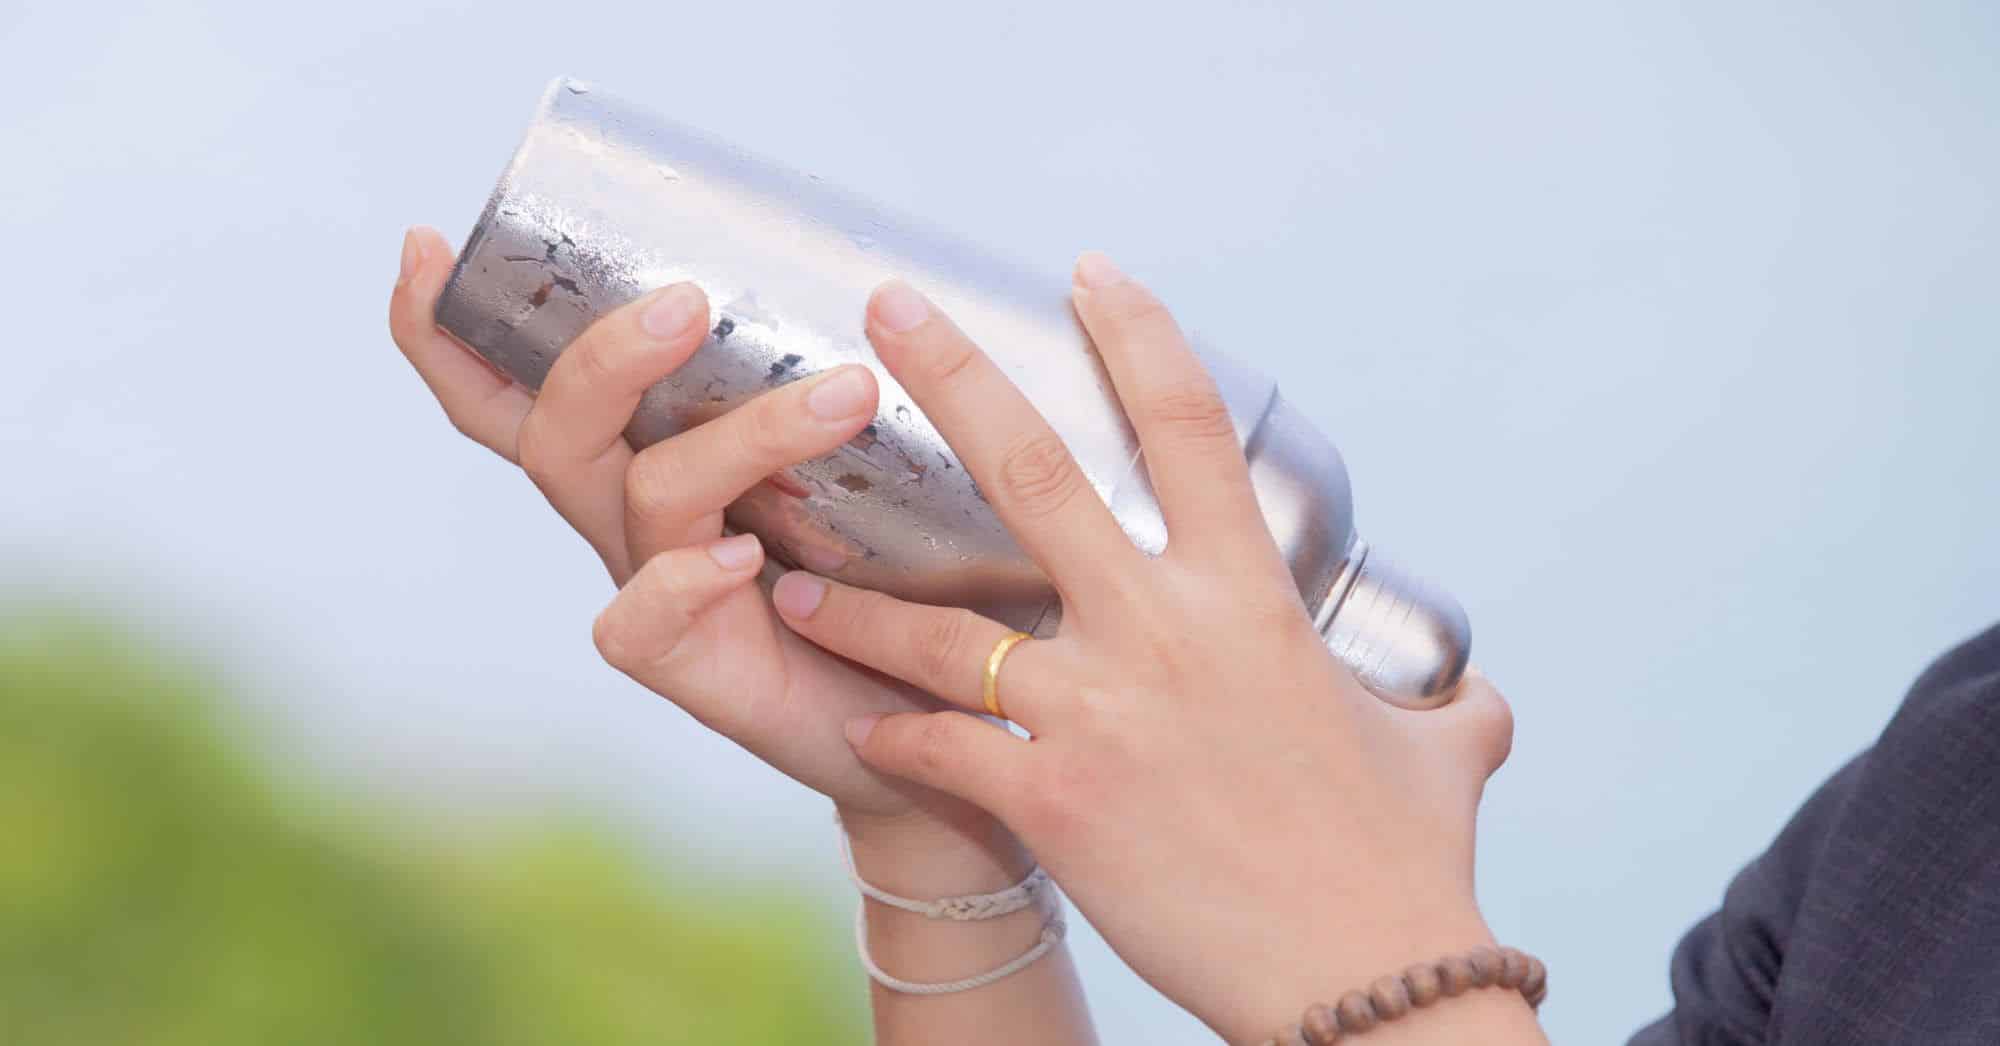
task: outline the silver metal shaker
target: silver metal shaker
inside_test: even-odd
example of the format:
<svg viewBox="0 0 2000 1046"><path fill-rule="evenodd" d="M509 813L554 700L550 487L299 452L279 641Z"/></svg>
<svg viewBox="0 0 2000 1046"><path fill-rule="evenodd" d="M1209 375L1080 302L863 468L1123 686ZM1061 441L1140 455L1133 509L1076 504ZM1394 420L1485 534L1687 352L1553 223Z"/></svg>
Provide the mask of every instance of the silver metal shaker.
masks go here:
<svg viewBox="0 0 2000 1046"><path fill-rule="evenodd" d="M1099 360L1070 308L1069 279L1021 271L965 245L904 223L809 176L777 167L571 79L553 82L469 238L436 310L439 325L525 386L537 390L556 356L597 317L657 286L690 279L704 288L715 311L711 337L685 366L647 393L626 435L641 447L708 420L777 385L849 362L873 368L882 390L878 418L859 438L746 496L729 511L731 525L757 533L777 559L912 600L970 607L1027 632L1052 635L1062 612L1052 587L1010 537L938 431L877 361L863 334L863 307L873 287L896 276L921 289L974 338L1042 411L1136 545L1156 554L1169 540L1135 440ZM1271 381L1204 349L1240 431L1267 522L1290 564L1305 605L1330 648L1372 692L1398 705L1420 709L1448 702L1467 662L1470 627L1452 597L1397 570L1356 538L1347 474L1337 450L1284 402Z"/></svg>

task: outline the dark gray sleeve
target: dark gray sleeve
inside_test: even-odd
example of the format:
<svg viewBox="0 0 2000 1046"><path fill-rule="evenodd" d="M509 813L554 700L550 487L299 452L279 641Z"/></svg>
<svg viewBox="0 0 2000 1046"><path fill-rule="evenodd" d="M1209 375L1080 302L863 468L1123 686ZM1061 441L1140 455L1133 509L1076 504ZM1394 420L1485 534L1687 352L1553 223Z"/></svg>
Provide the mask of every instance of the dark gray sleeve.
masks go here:
<svg viewBox="0 0 2000 1046"><path fill-rule="evenodd" d="M1808 800L1767 851L1738 873L1726 892L1720 909L1697 924L1681 941L1672 958L1670 975L1674 1001L1672 1011L1634 1036L1630 1046L1758 1046L1765 1043L1779 972L1814 868L1867 757L1866 753L1849 762Z"/></svg>

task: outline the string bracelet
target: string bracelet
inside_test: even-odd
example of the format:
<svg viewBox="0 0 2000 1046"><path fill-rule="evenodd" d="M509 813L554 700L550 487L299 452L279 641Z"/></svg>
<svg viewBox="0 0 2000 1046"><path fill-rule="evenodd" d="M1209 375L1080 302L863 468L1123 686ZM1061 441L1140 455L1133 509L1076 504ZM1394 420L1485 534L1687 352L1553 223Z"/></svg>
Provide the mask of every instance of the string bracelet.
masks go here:
<svg viewBox="0 0 2000 1046"><path fill-rule="evenodd" d="M855 865L844 827L840 832L843 858L852 883L866 899L935 920L974 922L998 918L1035 906L1047 914L1036 943L1020 955L998 967L975 976L947 982L920 982L904 980L887 973L872 959L867 940L866 900L857 906L854 927L858 958L871 979L889 990L912 995L942 995L971 990L999 981L1033 964L1062 942L1067 928L1048 875L1038 864L1020 881L1000 891L927 900L905 898L890 893L864 880Z"/></svg>
<svg viewBox="0 0 2000 1046"><path fill-rule="evenodd" d="M1444 999L1476 989L1494 987L1519 992L1531 1007L1538 1009L1547 995L1547 970L1541 961L1515 948L1482 946L1432 962L1413 965L1400 974L1380 978L1367 988L1346 993L1332 1003L1316 1003L1306 1009L1300 1020L1260 1046L1333 1046Z"/></svg>

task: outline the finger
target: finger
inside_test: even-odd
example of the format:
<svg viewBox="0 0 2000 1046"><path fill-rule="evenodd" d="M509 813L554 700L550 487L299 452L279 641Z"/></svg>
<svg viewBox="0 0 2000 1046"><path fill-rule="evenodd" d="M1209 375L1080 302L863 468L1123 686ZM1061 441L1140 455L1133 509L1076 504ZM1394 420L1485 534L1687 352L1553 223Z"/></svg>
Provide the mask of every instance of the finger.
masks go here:
<svg viewBox="0 0 2000 1046"><path fill-rule="evenodd" d="M873 374L864 366L847 365L775 389L725 414L639 452L627 469L624 499L626 536L636 558L711 536L719 527L723 509L773 474L805 460L823 455L858 435L874 417L878 391Z"/></svg>
<svg viewBox="0 0 2000 1046"><path fill-rule="evenodd" d="M619 581L629 574L628 546L624 531L624 480L633 453L622 437L645 391L675 370L700 347L707 333L708 303L699 287L683 283L661 288L600 318L562 351L550 369L518 434L518 461L559 513L590 541Z"/></svg>
<svg viewBox="0 0 2000 1046"><path fill-rule="evenodd" d="M1511 753L1514 729L1513 715L1509 702L1486 676L1475 666L1468 668L1449 703L1434 709L1416 710L1391 709L1419 729L1430 731L1438 748L1452 752L1478 771L1482 780L1499 769Z"/></svg>
<svg viewBox="0 0 2000 1046"><path fill-rule="evenodd" d="M593 639L605 661L647 687L670 696L687 658L696 654L681 642L703 612L725 596L751 582L764 562L761 546L753 535L733 535L700 547L676 549L652 558L628 581L594 623Z"/></svg>
<svg viewBox="0 0 2000 1046"><path fill-rule="evenodd" d="M999 643L1015 630L968 610L916 604L797 571L782 576L772 590L772 603L785 623L799 634L831 652L908 683L968 711L985 712L984 683L987 661ZM1036 734L1049 725L1038 681L1046 679L1050 658L1056 654L1047 644L1032 640L1015 644L1001 662L996 696L1004 715Z"/></svg>
<svg viewBox="0 0 2000 1046"><path fill-rule="evenodd" d="M857 756L870 767L970 801L1007 821L1017 798L1027 793L1021 785L1029 771L1033 750L1028 743L990 722L954 711L864 717L849 721L844 731Z"/></svg>
<svg viewBox="0 0 2000 1046"><path fill-rule="evenodd" d="M700 288L688 282L666 286L602 317L563 350L549 370L522 433L524 465L536 457L556 471L586 463L623 444L623 433L646 390L680 366L702 344L707 332L708 303Z"/></svg>
<svg viewBox="0 0 2000 1046"><path fill-rule="evenodd" d="M1438 711L1444 713L1447 727L1455 729L1484 770L1483 776L1489 776L1500 768L1511 754L1514 734L1514 718L1510 703L1484 674L1475 667L1470 669L1460 684L1460 693L1451 703Z"/></svg>
<svg viewBox="0 0 2000 1046"><path fill-rule="evenodd" d="M1105 582L1127 578L1142 558L1048 422L982 350L910 286L894 280L877 288L868 305L867 333L883 361L949 442L1015 539L1070 600L1103 590Z"/></svg>
<svg viewBox="0 0 2000 1046"><path fill-rule="evenodd" d="M391 297L389 319L393 340L432 391L456 430L512 462L515 458L515 435L534 400L529 392L492 368L480 357L442 331L433 319L436 301L451 273L451 251L441 235L433 229L418 227L405 232L400 275Z"/></svg>
<svg viewBox="0 0 2000 1046"><path fill-rule="evenodd" d="M1167 309L1145 287L1127 277L1101 253L1087 252L1080 258L1075 271L1074 305L1112 379L1123 407L1141 443L1146 467L1168 528L1170 547L1209 550L1243 533L1263 541L1264 521L1256 500L1240 438L1227 403Z"/></svg>

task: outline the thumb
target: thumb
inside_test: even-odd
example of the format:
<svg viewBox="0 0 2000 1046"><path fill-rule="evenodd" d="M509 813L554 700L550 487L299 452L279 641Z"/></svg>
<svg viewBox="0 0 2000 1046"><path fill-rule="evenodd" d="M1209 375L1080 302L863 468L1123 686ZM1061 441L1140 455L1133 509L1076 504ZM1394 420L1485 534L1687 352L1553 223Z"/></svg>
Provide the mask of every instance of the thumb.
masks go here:
<svg viewBox="0 0 2000 1046"><path fill-rule="evenodd" d="M1504 764L1512 749L1514 729L1513 713L1508 701L1484 674L1475 666L1468 670L1453 701L1441 708L1415 713L1422 721L1443 731L1447 736L1446 742L1479 770L1482 781L1488 778Z"/></svg>
<svg viewBox="0 0 2000 1046"><path fill-rule="evenodd" d="M1026 771L1030 745L995 723L958 710L862 717L847 721L844 735L864 764L879 771L906 779L971 802L1007 821L1005 807L1024 792L1019 785Z"/></svg>
<svg viewBox="0 0 2000 1046"><path fill-rule="evenodd" d="M690 649L683 641L713 604L754 580L764 560L761 543L751 535L733 535L710 542L706 547L675 548L652 557L628 580L593 624L593 640L607 663L661 694L675 693L687 668L712 669L714 660L709 650Z"/></svg>

